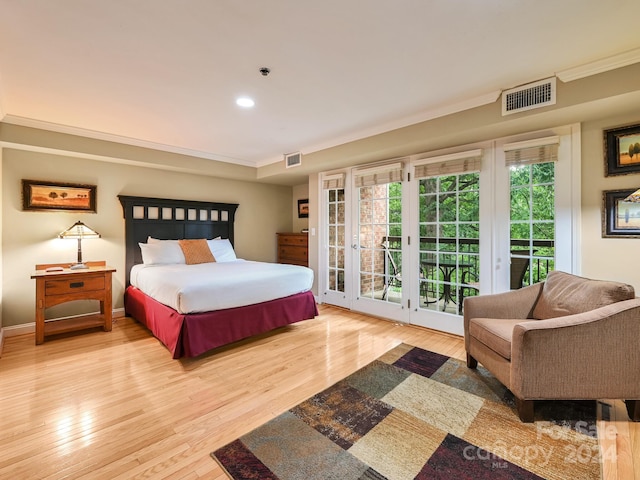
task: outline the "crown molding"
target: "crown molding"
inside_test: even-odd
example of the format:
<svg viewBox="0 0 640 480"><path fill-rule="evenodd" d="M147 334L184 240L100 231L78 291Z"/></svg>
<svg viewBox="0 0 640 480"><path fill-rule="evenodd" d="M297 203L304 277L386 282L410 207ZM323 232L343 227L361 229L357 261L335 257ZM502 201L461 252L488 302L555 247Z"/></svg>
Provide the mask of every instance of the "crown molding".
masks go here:
<svg viewBox="0 0 640 480"><path fill-rule="evenodd" d="M169 145L102 132L48 122L14 115L6 114L2 120L2 122L19 126L40 129L59 133L72 135L139 147L216 161L251 167L256 167L256 163L230 157L215 154L215 153L199 151L177 146ZM1 105L0 106L0 115L2 114Z"/></svg>
<svg viewBox="0 0 640 480"><path fill-rule="evenodd" d="M640 62L640 47L620 54L572 68L563 70L556 73L556 76L563 82L569 82L608 71L624 67L636 63Z"/></svg>
<svg viewBox="0 0 640 480"><path fill-rule="evenodd" d="M496 102L501 95L501 91L499 90L468 99L427 110L366 129L360 130L337 138L333 138L329 141L301 148L299 151L304 155L362 139L420 123ZM281 156L276 158L272 157L256 163L256 167L261 167L282 161L283 157Z"/></svg>

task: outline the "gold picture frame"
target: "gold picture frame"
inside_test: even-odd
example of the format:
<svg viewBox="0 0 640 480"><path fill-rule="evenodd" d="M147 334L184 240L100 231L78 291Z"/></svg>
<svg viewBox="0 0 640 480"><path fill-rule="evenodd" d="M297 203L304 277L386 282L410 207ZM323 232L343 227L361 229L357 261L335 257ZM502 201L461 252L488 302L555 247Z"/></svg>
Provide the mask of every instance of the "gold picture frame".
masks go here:
<svg viewBox="0 0 640 480"><path fill-rule="evenodd" d="M640 124L639 124L604 130L605 176L622 175L636 173L640 173Z"/></svg>

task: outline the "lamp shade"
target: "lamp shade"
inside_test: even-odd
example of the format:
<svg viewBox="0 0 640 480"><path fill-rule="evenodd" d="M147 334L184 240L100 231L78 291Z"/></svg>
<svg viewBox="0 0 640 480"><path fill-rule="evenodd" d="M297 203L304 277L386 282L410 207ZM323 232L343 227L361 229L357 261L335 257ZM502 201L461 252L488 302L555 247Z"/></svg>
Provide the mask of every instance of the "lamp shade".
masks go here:
<svg viewBox="0 0 640 480"><path fill-rule="evenodd" d="M82 269L89 268L82 262L82 252L81 243L82 239L89 239L100 238L100 234L79 221L59 234L59 238L68 239L77 239L78 243L77 258L77 263L69 267L72 269Z"/></svg>
<svg viewBox="0 0 640 480"><path fill-rule="evenodd" d="M78 221L70 227L59 234L59 238L72 239L100 238L102 236L100 234L84 224L83 222Z"/></svg>
<svg viewBox="0 0 640 480"><path fill-rule="evenodd" d="M623 200L624 202L639 203L640 203L640 188L632 193Z"/></svg>

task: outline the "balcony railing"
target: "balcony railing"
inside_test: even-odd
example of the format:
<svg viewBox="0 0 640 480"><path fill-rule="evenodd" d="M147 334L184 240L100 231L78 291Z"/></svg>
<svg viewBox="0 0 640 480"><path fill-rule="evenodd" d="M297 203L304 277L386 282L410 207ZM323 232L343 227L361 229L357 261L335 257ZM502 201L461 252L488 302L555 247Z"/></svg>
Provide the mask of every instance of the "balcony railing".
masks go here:
<svg viewBox="0 0 640 480"><path fill-rule="evenodd" d="M457 262L465 265L468 271L467 278L479 278L479 239L420 237L420 249L421 257L434 258L438 255L450 261L455 261L455 257L459 257ZM554 240L514 240L510 243L512 263L517 263L517 259L528 259L526 270L520 280L520 285L515 287L512 282L512 288L518 288L523 285L533 284L545 279L549 271L553 269L553 256L536 255L537 252L553 252ZM397 266L401 265L401 253L402 245L400 236L386 236L383 241L388 243L389 252ZM390 272L387 258L385 256L385 275ZM428 274L435 271L431 269L424 273Z"/></svg>

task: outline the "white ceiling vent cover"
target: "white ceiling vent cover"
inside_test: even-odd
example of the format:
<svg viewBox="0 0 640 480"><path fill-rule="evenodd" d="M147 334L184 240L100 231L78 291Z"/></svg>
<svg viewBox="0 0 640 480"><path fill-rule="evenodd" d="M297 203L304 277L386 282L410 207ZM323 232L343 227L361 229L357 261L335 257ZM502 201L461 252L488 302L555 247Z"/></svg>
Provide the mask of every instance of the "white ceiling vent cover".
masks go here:
<svg viewBox="0 0 640 480"><path fill-rule="evenodd" d="M301 155L300 151L295 153L286 154L284 155L285 159L285 163L286 167L287 168L293 167L301 165Z"/></svg>
<svg viewBox="0 0 640 480"><path fill-rule="evenodd" d="M504 91L502 95L502 114L503 116L549 105L554 105L556 102L556 77L552 77L547 79L535 82Z"/></svg>

